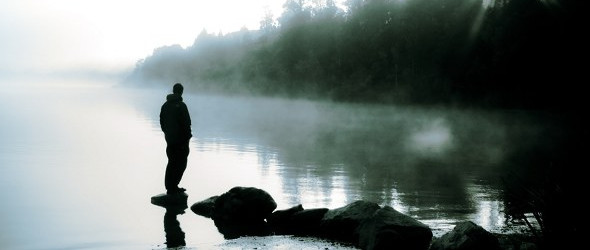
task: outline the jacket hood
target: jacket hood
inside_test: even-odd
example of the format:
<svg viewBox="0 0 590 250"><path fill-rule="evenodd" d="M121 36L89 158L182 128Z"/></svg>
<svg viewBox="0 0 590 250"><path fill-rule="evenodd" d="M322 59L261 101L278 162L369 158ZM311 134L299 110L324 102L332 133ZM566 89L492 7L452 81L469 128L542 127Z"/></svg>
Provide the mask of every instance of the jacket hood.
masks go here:
<svg viewBox="0 0 590 250"><path fill-rule="evenodd" d="M183 100L181 96L177 94L169 94L168 96L167 94L166 100L169 102L178 102Z"/></svg>

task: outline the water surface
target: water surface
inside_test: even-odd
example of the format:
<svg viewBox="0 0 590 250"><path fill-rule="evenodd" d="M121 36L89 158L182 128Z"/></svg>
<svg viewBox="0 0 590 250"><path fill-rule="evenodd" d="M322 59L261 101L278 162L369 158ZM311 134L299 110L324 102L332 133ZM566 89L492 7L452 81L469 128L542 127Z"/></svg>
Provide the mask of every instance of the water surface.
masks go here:
<svg viewBox="0 0 590 250"><path fill-rule="evenodd" d="M507 154L524 146L523 142L541 135L545 128L521 113L353 104L341 104L272 98L230 97L186 93L184 97L194 122L189 165L181 183L189 195L189 204L223 193L235 186L252 186L264 189L274 197L280 210L303 203L304 208L337 208L360 199L392 207L429 225L437 236L449 231L457 221L470 220L493 232L518 230L504 220L501 178ZM0 249L76 249L80 248L115 249L165 248L164 217L166 209L150 204L150 196L164 192L163 179L166 164L165 143L158 121L159 109L169 91L165 89L125 89L106 84L56 84L36 83L13 86L0 90L0 201ZM223 243L224 239L211 220L194 214L188 209L177 218L188 247L204 248Z"/></svg>

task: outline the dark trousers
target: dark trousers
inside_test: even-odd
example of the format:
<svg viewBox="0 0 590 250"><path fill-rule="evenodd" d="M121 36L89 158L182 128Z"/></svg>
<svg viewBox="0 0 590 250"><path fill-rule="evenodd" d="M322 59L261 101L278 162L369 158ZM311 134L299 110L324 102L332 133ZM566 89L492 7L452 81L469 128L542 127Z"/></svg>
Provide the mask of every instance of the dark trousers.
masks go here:
<svg viewBox="0 0 590 250"><path fill-rule="evenodd" d="M186 143L174 144L168 144L166 149L166 153L168 158L168 163L166 168L165 177L165 188L169 191L173 191L177 189L187 165L187 158L189 154L189 145L188 140Z"/></svg>

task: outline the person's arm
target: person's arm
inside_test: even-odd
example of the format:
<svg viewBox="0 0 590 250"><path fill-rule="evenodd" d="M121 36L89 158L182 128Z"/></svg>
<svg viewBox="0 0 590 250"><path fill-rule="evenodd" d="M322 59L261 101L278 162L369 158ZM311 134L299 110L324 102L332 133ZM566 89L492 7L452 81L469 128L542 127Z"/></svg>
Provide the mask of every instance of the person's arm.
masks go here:
<svg viewBox="0 0 590 250"><path fill-rule="evenodd" d="M163 132L166 133L166 129L165 125L166 127L164 120L165 119L164 114L165 116L164 110L164 106L162 106L161 111L159 117L160 126Z"/></svg>
<svg viewBox="0 0 590 250"><path fill-rule="evenodd" d="M185 129L184 133L187 137L189 140L192 136L191 125L191 121L190 114L189 114L187 106L183 102L182 109L182 120L183 128Z"/></svg>

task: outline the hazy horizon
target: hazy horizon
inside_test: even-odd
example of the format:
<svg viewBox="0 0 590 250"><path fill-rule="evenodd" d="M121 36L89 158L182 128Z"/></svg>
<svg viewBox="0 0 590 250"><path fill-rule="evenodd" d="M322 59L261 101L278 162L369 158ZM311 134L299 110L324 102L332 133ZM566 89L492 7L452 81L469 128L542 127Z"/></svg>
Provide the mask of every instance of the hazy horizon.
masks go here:
<svg viewBox="0 0 590 250"><path fill-rule="evenodd" d="M0 60L0 79L37 76L42 77L48 76L86 78L119 76L133 69L136 62L148 56L157 48L177 44L183 47L191 46L200 32L221 33L225 34L237 31L244 27L250 30L257 30L262 19L267 11L272 12L274 19L281 15L284 0L258 0L245 2L236 0L208 1L198 1L176 0L164 2L156 1L107 1L93 2L69 0L47 1L17 0L5 0L0 11L0 33L4 35L0 45L0 52L3 56Z"/></svg>

